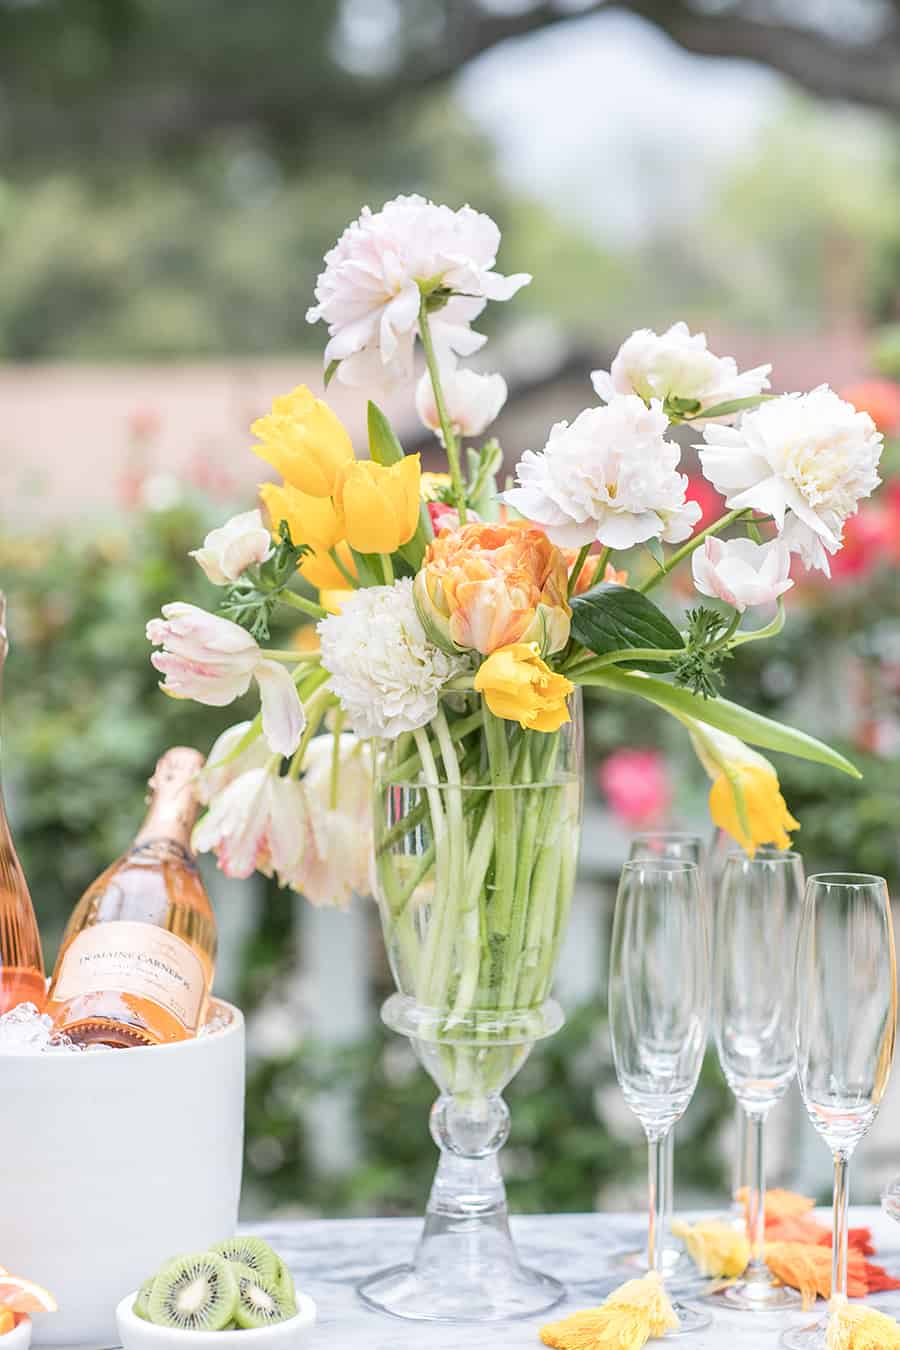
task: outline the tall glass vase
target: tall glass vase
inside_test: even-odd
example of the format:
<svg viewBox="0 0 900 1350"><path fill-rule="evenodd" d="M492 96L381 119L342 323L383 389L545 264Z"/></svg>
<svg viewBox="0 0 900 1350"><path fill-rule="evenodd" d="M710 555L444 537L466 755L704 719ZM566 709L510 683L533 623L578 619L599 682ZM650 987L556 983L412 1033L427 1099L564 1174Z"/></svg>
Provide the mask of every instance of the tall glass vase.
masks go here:
<svg viewBox="0 0 900 1350"><path fill-rule="evenodd" d="M483 1322L535 1315L553 1306L564 1294L559 1281L522 1265L510 1235L505 1190L497 1156L509 1132L509 1112L501 1094L528 1057L535 1042L560 1028L563 1014L549 996L573 894L580 828L582 789L580 700L576 694L570 704L571 720L556 732L523 731L517 723L496 719L476 701L448 699L430 727L382 748L375 786L375 885L386 945L398 992L388 999L381 1013L387 1025L407 1037L440 1091L429 1122L440 1156L420 1241L410 1263L378 1273L361 1284L360 1295L368 1304L402 1317L451 1322Z"/></svg>

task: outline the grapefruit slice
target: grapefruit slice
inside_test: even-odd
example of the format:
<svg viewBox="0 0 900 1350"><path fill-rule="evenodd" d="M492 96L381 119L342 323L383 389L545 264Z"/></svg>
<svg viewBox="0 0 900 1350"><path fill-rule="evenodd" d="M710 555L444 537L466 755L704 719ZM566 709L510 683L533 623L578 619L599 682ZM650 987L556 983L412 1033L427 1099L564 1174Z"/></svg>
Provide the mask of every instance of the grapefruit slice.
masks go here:
<svg viewBox="0 0 900 1350"><path fill-rule="evenodd" d="M5 1308L17 1313L51 1312L57 1310L57 1303L50 1292L38 1285L25 1279L3 1273L0 1277L0 1308Z"/></svg>

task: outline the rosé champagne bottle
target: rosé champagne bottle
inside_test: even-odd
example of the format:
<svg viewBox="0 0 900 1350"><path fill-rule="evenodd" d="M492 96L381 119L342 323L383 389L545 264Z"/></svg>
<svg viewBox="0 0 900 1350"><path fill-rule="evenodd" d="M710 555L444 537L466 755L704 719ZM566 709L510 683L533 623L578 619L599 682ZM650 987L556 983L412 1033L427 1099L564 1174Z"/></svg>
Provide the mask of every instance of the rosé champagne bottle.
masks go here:
<svg viewBox="0 0 900 1350"><path fill-rule="evenodd" d="M149 812L129 851L97 877L78 903L67 926L50 987L47 1008L57 1030L77 1043L127 1047L162 1044L192 1038L204 1020L213 978L217 944L215 919L191 849L190 838L198 807L194 786L204 758L192 749L177 746L161 756L151 780Z"/></svg>
<svg viewBox="0 0 900 1350"><path fill-rule="evenodd" d="M0 1016L22 1002L30 1002L40 1008L44 1005L46 987L40 939L36 920L27 883L14 846L0 789ZM3 668L8 649L5 619L5 598L0 592L0 676Z"/></svg>

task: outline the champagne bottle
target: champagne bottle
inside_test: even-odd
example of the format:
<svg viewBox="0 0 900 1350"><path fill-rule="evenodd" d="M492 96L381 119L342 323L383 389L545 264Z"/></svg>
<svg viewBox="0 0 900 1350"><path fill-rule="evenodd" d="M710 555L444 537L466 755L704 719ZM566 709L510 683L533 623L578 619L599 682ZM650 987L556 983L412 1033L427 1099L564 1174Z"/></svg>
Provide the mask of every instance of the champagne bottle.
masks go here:
<svg viewBox="0 0 900 1350"><path fill-rule="evenodd" d="M217 941L215 919L189 843L198 807L194 784L204 759L198 752L182 747L170 749L159 761L150 782L149 812L130 850L108 868L91 884L77 905L67 925L48 996L47 1012L53 1017L56 1030L77 1043L100 1043L116 1047L145 1046L184 1040L195 1035L205 1015L214 972Z"/></svg>
<svg viewBox="0 0 900 1350"><path fill-rule="evenodd" d="M30 1002L41 1008L44 1004L46 988L40 938L28 886L14 846L0 788L0 1015L23 1002ZM3 668L8 649L5 619L5 597L0 592L0 676Z"/></svg>

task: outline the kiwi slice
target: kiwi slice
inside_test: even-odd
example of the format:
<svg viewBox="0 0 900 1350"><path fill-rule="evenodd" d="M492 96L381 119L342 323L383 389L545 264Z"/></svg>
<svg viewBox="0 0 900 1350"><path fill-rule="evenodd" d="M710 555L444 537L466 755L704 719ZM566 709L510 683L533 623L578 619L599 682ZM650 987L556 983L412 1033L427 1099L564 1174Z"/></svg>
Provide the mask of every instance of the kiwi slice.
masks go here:
<svg viewBox="0 0 900 1350"><path fill-rule="evenodd" d="M274 1280L265 1280L248 1267L233 1266L238 1286L238 1299L234 1317L242 1329L258 1329L286 1321L294 1315L289 1302Z"/></svg>
<svg viewBox="0 0 900 1350"><path fill-rule="evenodd" d="M290 1316L295 1316L297 1312L296 1290L294 1280L286 1264L281 1257L277 1255L278 1269L276 1284L289 1310Z"/></svg>
<svg viewBox="0 0 900 1350"><path fill-rule="evenodd" d="M267 1282L277 1281L279 1258L266 1242L255 1236L235 1236L213 1245L210 1250L223 1256L228 1262L248 1267L256 1274Z"/></svg>
<svg viewBox="0 0 900 1350"><path fill-rule="evenodd" d="M156 1325L184 1330L215 1331L223 1329L237 1314L238 1287L235 1270L222 1255L214 1252L205 1252L183 1257L165 1266L155 1278L148 1302L149 1320Z"/></svg>
<svg viewBox="0 0 900 1350"><path fill-rule="evenodd" d="M134 1315L146 1321L150 1320L148 1307L149 1303L149 1297L155 1281L155 1276L145 1281L142 1285L139 1290L132 1309Z"/></svg>

